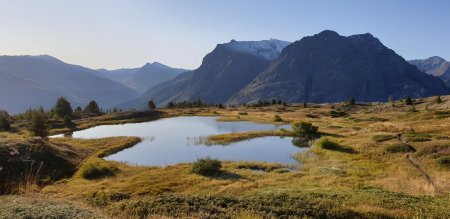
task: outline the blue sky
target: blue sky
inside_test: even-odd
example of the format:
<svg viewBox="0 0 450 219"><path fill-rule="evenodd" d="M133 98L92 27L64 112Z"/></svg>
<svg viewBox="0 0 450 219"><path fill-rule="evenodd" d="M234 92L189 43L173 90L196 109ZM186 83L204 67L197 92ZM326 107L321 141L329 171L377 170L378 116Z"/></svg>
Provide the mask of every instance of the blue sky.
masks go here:
<svg viewBox="0 0 450 219"><path fill-rule="evenodd" d="M360 0L313 0L309 1L269 0L134 0L127 1L121 0L43 0L37 1L13 0L0 0L0 55L28 55L49 54L70 63L78 64L93 68L104 68L111 69L141 66L147 62L157 61L172 66L192 69L198 67L206 54L214 49L216 44L235 40L259 40L273 38L292 41L317 33L325 29L335 30L342 35L348 35L370 32L388 46L407 59L427 57L437 55L450 60L450 1L385 0L370 1Z"/></svg>

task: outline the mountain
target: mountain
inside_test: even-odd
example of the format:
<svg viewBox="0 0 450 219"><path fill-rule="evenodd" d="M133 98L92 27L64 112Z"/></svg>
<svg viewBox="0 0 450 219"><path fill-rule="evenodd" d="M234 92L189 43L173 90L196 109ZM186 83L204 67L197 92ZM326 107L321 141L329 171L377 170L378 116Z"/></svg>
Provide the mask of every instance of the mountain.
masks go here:
<svg viewBox="0 0 450 219"><path fill-rule="evenodd" d="M97 71L79 66L65 63L51 56L0 56L0 108L12 113L22 112L31 107L33 108L42 106L45 108L49 108L55 104L57 97L64 96L71 102L73 107L80 106L84 106L91 100L96 100L102 108L106 108L114 106L121 102L136 98L138 93L127 87L121 84L108 79L97 76Z"/></svg>
<svg viewBox="0 0 450 219"><path fill-rule="evenodd" d="M352 97L359 101L387 101L389 96L397 99L409 96L414 97L449 94L449 90L440 79L430 75L424 74L414 66L410 64L392 50L386 47L376 38L369 34L363 34L344 37L333 31L327 30L315 35L302 38L286 47L278 58L274 60L270 66L248 85L232 97L227 104L241 104L262 100L279 99L289 102L303 102L303 101L320 103L345 101Z"/></svg>
<svg viewBox="0 0 450 219"><path fill-rule="evenodd" d="M157 62L152 63L148 63L140 68L125 69L121 69L109 71L104 69L98 70L99 71L98 75L102 76L121 83L133 89L142 94L146 91L151 87L162 82L169 80L186 71L185 69L173 68L162 64Z"/></svg>
<svg viewBox="0 0 450 219"><path fill-rule="evenodd" d="M440 57L436 56L425 59L418 59L409 61L409 63L414 65L418 67L420 70L425 72L428 74L441 78L448 87L450 87L450 62Z"/></svg>
<svg viewBox="0 0 450 219"><path fill-rule="evenodd" d="M288 42L273 39L260 41L237 41L233 40L227 43L217 45L213 51L205 56L200 67L195 70L186 72L173 79L157 85L151 88L139 98L118 106L124 108L145 108L148 101L153 100L160 106L164 106L169 102L192 101L199 99L203 101L219 103L224 103L234 94L250 83L255 77L269 66L272 60L280 54L283 48L290 44Z"/></svg>

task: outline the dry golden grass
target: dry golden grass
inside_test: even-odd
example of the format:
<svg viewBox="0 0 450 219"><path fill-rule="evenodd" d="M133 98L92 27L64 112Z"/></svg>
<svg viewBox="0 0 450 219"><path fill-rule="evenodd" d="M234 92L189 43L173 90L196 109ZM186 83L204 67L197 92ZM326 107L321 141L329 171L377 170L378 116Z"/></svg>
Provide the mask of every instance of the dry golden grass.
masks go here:
<svg viewBox="0 0 450 219"><path fill-rule="evenodd" d="M90 195L99 191L126 194L133 198L153 197L170 193L193 195L208 195L221 194L246 195L275 191L300 191L331 192L350 191L361 188L378 188L389 191L421 197L431 196L444 197L450 190L450 170L441 167L436 163L436 158L446 153L450 154L450 149L441 151L425 150L436 145L450 145L450 116L445 119L446 113L435 114L436 110L445 110L450 99L443 96L444 104L432 104L433 98L423 100L415 106L418 112L409 112L410 107L396 101L394 108L389 104L358 105L349 107L338 104L332 105L319 105L307 108L299 106L275 106L259 108L240 108L164 109L163 117L192 115L201 116L218 116L221 121L246 121L273 123L275 113L286 122L294 122L305 121L319 127L319 131L330 135L329 139L350 150L332 150L314 146L307 152L295 156L301 163L301 169L292 172L280 173L274 171L258 172L245 167L259 166L269 169L277 164L245 162L223 162L223 174L217 177L205 177L190 173L191 164L179 164L166 167L153 167L135 166L99 159L104 155L120 149L125 145L130 146L134 142L133 138L120 137L112 139L83 140L64 138L50 140L55 143L72 145L81 153L88 157L82 165L95 164L108 164L118 169L112 176L89 180L77 175L44 188L42 193L49 197L84 201ZM411 216L407 209L401 208L383 207L384 194L366 192L372 202L365 203L364 196L357 198L351 206L353 210L400 216ZM385 150L386 146L408 140L405 133L424 133L430 136L429 140L409 142L418 152L389 154ZM210 137L213 142L225 143L262 136L282 134L278 132L259 132L237 133ZM379 142L374 140L374 135L396 135L401 134L399 138L394 138ZM332 118L330 111L346 112L348 116ZM415 167L405 158L409 154L420 167ZM242 215L250 218L259 216L250 212L243 211ZM429 180L418 169L429 175Z"/></svg>

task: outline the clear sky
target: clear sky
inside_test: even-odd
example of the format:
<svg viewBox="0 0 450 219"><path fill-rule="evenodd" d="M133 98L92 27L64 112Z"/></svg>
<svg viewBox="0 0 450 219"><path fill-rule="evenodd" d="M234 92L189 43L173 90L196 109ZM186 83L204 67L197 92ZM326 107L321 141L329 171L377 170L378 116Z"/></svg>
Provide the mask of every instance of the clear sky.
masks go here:
<svg viewBox="0 0 450 219"><path fill-rule="evenodd" d="M385 44L407 59L424 58L435 55L450 60L450 0L421 1L415 0L313 0L309 1L291 0L141 0L0 0L0 55L28 55L49 54L67 62L94 68L104 68L111 69L141 66L146 63L156 61L175 67L194 69L200 65L203 57L215 48L216 44L235 40L259 40L273 38L292 41L317 33L325 29L335 30L342 35L348 35L370 32Z"/></svg>

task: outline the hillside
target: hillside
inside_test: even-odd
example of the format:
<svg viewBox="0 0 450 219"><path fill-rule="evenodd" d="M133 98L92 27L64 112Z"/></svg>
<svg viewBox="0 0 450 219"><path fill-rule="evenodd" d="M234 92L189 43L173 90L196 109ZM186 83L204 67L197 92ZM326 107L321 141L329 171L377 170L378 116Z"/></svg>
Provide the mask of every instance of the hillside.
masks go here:
<svg viewBox="0 0 450 219"><path fill-rule="evenodd" d="M376 38L369 34L363 34L344 37L333 31L324 31L313 36L305 37L298 41L293 43L286 47L278 58L273 61L269 67L247 86L229 100L228 104L243 104L260 100L279 99L289 102L301 102L305 101L319 103L345 101L352 97L359 101L369 102L374 101L387 101L390 96L395 99L409 97L421 97L448 94L449 90L441 80L433 76L424 74L415 67L407 62L392 50L386 47Z"/></svg>
<svg viewBox="0 0 450 219"><path fill-rule="evenodd" d="M440 78L445 82L447 86L450 86L450 62L440 57L436 56L425 59L421 59L411 60L408 62L416 66L422 71L426 72L426 73Z"/></svg>
<svg viewBox="0 0 450 219"><path fill-rule="evenodd" d="M199 68L190 72L186 72L175 78L151 88L138 99L118 106L121 108L145 108L148 101L153 100L160 106L164 106L170 102L193 101L199 99L209 102L222 103L226 102L231 96L240 90L256 77L258 74L268 67L273 59L278 56L284 47L290 43L272 39L271 40L255 41L237 41L233 40L228 43L218 45L212 52L205 56L201 65Z"/></svg>
<svg viewBox="0 0 450 219"><path fill-rule="evenodd" d="M177 68L173 68L162 64L157 62L148 63L140 68L124 69L113 70L109 71L104 69L98 70L100 76L108 78L115 81L123 84L133 89L141 94L148 90L151 87L155 85L166 81L171 79L188 70Z"/></svg>
<svg viewBox="0 0 450 219"><path fill-rule="evenodd" d="M65 63L55 58L48 56L0 56L0 109L4 109L11 113L16 113L24 111L29 108L34 108L42 106L47 109L53 106L57 98L64 95L71 102L73 107L80 106L84 107L90 100L96 100L102 108L106 108L111 107L121 102L135 98L138 96L137 92L121 84L108 79L97 76L95 70Z"/></svg>

